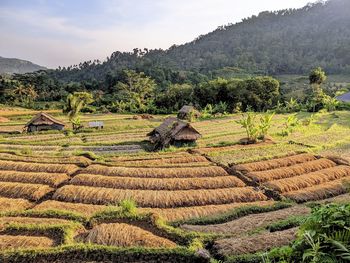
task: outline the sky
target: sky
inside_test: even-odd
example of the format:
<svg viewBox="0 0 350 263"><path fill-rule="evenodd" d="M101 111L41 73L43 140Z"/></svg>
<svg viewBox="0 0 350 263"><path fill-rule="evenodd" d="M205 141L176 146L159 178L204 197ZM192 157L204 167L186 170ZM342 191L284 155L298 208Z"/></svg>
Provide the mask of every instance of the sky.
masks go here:
<svg viewBox="0 0 350 263"><path fill-rule="evenodd" d="M267 10L271 11L289 8L299 8L314 0L0 0L0 56L4 57L25 59L46 67L53 68L60 66L68 66L89 60L98 59L102 61L114 51L132 51L134 47L151 49L158 48L166 49L175 44L179 45L191 41L200 35L213 31L219 26L239 22L243 19Z"/></svg>

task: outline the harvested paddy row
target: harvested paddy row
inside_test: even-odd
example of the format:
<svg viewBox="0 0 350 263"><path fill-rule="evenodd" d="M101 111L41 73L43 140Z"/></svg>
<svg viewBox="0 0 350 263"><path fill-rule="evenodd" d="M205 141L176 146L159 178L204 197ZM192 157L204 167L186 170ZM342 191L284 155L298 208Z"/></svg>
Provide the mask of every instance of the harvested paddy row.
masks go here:
<svg viewBox="0 0 350 263"><path fill-rule="evenodd" d="M0 249L4 250L19 249L26 249L49 248L54 246L56 241L52 239L44 236L37 236L15 235L1 235L0 233Z"/></svg>
<svg viewBox="0 0 350 263"><path fill-rule="evenodd" d="M255 182L261 183L266 182L272 180L282 179L296 176L297 175L302 175L306 173L310 173L316 171L329 168L336 166L336 163L328 159L323 158L321 159L315 160L304 163L302 166L297 164L287 167L277 168L269 170L253 172L246 173L246 177L250 179Z"/></svg>
<svg viewBox="0 0 350 263"><path fill-rule="evenodd" d="M47 185L38 184L34 184L7 182L0 182L0 194L2 197L15 198L19 198L26 199L32 201L37 201L41 199L46 195L54 191L55 190Z"/></svg>
<svg viewBox="0 0 350 263"><path fill-rule="evenodd" d="M318 158L310 154L300 154L292 156L264 161L233 166L233 171L240 174L248 181L252 184L258 185L270 190L277 192L281 196L286 197L298 202L315 201L346 193L347 185L350 181L350 166L346 165L339 165L337 159L332 160L324 158Z"/></svg>
<svg viewBox="0 0 350 263"><path fill-rule="evenodd" d="M75 213L80 214L87 217L91 217L94 214L102 211L108 208L108 206L102 205L95 205L79 203L62 202L53 200L47 200L36 205L33 208L34 211L43 212L53 210L66 211Z"/></svg>
<svg viewBox="0 0 350 263"><path fill-rule="evenodd" d="M243 187L245 184L240 180L232 176L219 176L211 178L212 177L194 178L145 178L123 177L109 176L86 174L79 174L72 179L70 183L79 186L87 186L111 188L137 190L166 190L170 191L179 190L213 189L239 187Z"/></svg>
<svg viewBox="0 0 350 263"><path fill-rule="evenodd" d="M64 173L70 175L74 173L79 169L78 166L69 164L63 164L65 165L58 164L44 163L46 164L36 163L19 162L11 161L1 161L0 159L0 170L10 170L28 172L36 172L57 173Z"/></svg>
<svg viewBox="0 0 350 263"><path fill-rule="evenodd" d="M237 202L250 202L267 200L267 197L262 193L257 191L250 187L241 187L217 189L210 189L169 191L161 190L157 191L147 190L130 190L93 187L68 185L60 188L53 194L53 199L60 201L71 202L78 202L90 204L102 204L106 205L111 204L116 204L125 199L135 199L139 207L168 208L190 206L196 206L220 204L225 204Z"/></svg>
<svg viewBox="0 0 350 263"><path fill-rule="evenodd" d="M15 182L22 183L39 184L43 184L48 185L52 187L56 187L61 184L67 182L70 178L67 174L63 173L49 173L37 172L39 173L31 172L21 172L5 170L0 170L0 182Z"/></svg>
<svg viewBox="0 0 350 263"><path fill-rule="evenodd" d="M199 167L193 167L195 168L187 167L181 167L172 169L166 168L142 168L120 167L111 167L100 165L92 165L85 169L84 168L84 173L89 174L98 174L106 176L132 177L139 178L186 178L205 177L228 176L227 172L222 168L217 166Z"/></svg>
<svg viewBox="0 0 350 263"><path fill-rule="evenodd" d="M268 200L266 201L259 201L244 203L233 203L218 205L193 206L191 207L167 208L163 209L157 208L139 208L138 210L141 212L157 213L158 214L169 222L181 220L187 220L191 219L204 217L209 216L214 216L219 215L231 210L249 206L260 207L268 207L274 205L276 201Z"/></svg>
<svg viewBox="0 0 350 263"><path fill-rule="evenodd" d="M17 198L11 198L1 197L0 195L0 211L5 212L9 212L20 211L28 209L33 207L35 204L25 199Z"/></svg>
<svg viewBox="0 0 350 263"><path fill-rule="evenodd" d="M58 157L50 156L24 156L12 154L4 153L0 153L0 160L5 161L11 161L31 163L37 163L58 164L74 164L80 166L87 166L92 163L89 159L81 156Z"/></svg>
<svg viewBox="0 0 350 263"><path fill-rule="evenodd" d="M84 237L80 239L86 243L90 243L102 245L124 247L141 247L139 246L150 248L173 248L177 246L176 243L164 238L154 235L154 234L139 227L127 224L121 223L115 223L111 224L101 224L96 226L91 230L86 233L84 233Z"/></svg>
<svg viewBox="0 0 350 263"><path fill-rule="evenodd" d="M235 166L234 169L243 172L251 172L262 171L279 168L283 167L287 167L293 165L310 161L316 160L316 157L310 154L301 154L299 155L287 156L287 157L269 160L258 162L244 164Z"/></svg>

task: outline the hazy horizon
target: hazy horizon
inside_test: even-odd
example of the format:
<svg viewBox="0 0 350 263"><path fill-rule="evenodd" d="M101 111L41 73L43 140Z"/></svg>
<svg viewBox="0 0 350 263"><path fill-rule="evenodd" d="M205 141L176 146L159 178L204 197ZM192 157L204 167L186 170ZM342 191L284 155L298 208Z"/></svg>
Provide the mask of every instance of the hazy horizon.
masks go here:
<svg viewBox="0 0 350 263"><path fill-rule="evenodd" d="M313 1L307 0L268 0L264 1L248 0L243 2L238 0L180 0L176 1L172 0L129 0L85 0L71 1L45 0L0 0L0 32L2 36L0 56L28 60L34 63L51 68L76 64L84 61L96 59L105 60L113 51L130 51L134 48L146 48L150 49L159 48L166 49L175 44L179 45L191 41L200 35L213 31L219 26L239 22L243 19L257 14L262 11L272 11L289 8L300 8Z"/></svg>

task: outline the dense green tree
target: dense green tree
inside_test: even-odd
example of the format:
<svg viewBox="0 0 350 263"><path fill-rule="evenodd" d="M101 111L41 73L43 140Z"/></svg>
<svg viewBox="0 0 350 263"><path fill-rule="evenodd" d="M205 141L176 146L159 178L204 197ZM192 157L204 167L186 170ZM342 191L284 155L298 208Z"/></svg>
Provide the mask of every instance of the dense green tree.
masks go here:
<svg viewBox="0 0 350 263"><path fill-rule="evenodd" d="M138 109L142 110L146 110L147 104L151 102L154 97L154 93L156 86L156 84L154 80L144 74L143 72L139 73L133 70L125 70L124 73L124 80L117 83L115 88L118 93L117 98L122 101L125 101L133 105Z"/></svg>
<svg viewBox="0 0 350 263"><path fill-rule="evenodd" d="M311 85L319 85L323 84L326 80L327 78L326 74L321 67L318 67L310 72L309 76L309 80Z"/></svg>

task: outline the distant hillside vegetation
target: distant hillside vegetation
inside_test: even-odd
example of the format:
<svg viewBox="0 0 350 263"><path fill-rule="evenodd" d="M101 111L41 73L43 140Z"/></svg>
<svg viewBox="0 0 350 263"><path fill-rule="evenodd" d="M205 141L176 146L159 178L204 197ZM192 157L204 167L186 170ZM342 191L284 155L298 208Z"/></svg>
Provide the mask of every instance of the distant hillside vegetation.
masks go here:
<svg viewBox="0 0 350 263"><path fill-rule="evenodd" d="M194 41L178 46L173 46L167 50L146 50L136 49L132 52L114 52L105 62L91 61L49 72L52 78L66 82L73 81L104 81L109 74L114 75L124 69L135 69L146 73L159 82L166 80L173 81L172 71L201 73L208 76L213 76L218 70L230 68L243 72L272 75L289 74L306 74L313 68L320 66L325 69L328 74L350 74L350 0L330 0L310 4L300 9L292 9L270 12L266 11L246 19L239 23L220 27L215 31L199 37Z"/></svg>
<svg viewBox="0 0 350 263"><path fill-rule="evenodd" d="M0 57L0 74L15 74L13 73L22 74L32 72L40 70L46 70L47 68L37 65L29 61L22 60L20 59L10 58L6 58Z"/></svg>

